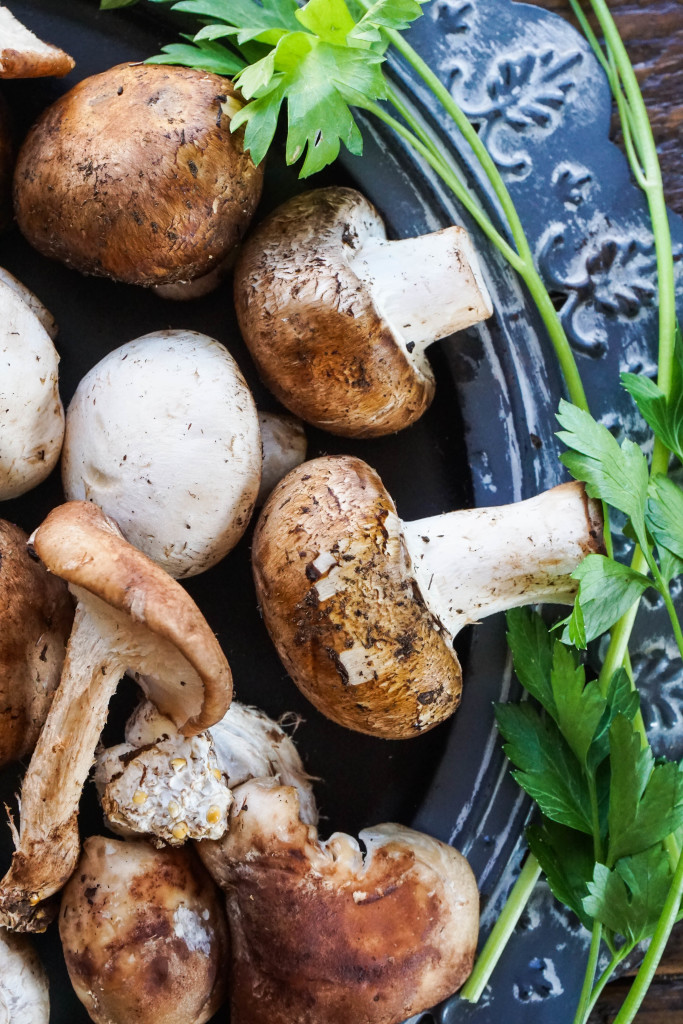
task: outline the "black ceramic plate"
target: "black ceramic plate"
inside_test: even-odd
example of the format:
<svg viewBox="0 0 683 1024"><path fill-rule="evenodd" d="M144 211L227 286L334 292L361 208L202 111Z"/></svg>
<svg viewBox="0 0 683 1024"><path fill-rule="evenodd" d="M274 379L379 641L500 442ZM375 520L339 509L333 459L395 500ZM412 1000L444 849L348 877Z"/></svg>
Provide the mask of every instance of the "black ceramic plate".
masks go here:
<svg viewBox="0 0 683 1024"><path fill-rule="evenodd" d="M609 266L600 283L590 276L591 247L619 246L634 234L644 254L639 203L627 192L624 166L605 141L607 97L584 44L561 21L509 0L436 0L416 27L413 39L480 124L513 190L548 276L553 279L576 347L591 364L593 389L605 403L622 349L607 363L609 334L624 310L610 308ZM330 724L304 701L281 667L259 618L252 589L248 535L220 566L186 584L219 637L232 666L239 700L259 705L275 718L290 710L304 716L296 737L309 772L320 779L316 790L323 817L322 832L351 831L388 819L411 824L462 848L477 874L484 899L484 924L490 923L517 864L527 805L508 777L493 725L491 702L506 697L512 687L501 619L491 620L458 638L466 682L462 707L452 720L418 739L391 743L363 737ZM465 333L430 350L439 386L434 404L417 426L381 440L350 442L309 429L309 454L348 452L361 456L379 470L404 519L416 518L467 505L503 504L559 482L552 414L562 389L531 304L499 257L478 236L497 313L483 330ZM58 319L62 398L66 405L82 375L112 348L155 329L179 326L203 331L224 343L237 359L262 410L276 405L261 385L237 331L228 288L188 305L165 302L142 290L78 275L35 254L15 230L0 240L0 262L34 290ZM175 37L165 12L140 8L101 14L92 0L15 0L11 8L41 36L62 46L76 58L77 68L66 80L6 83L5 92L22 132L40 110L79 79L122 61L144 58ZM578 983L583 938L570 919L534 905L483 1006L473 1011L454 999L434 1013L446 1023L474 1015L482 1022L502 1019L551 1022L567 1018ZM347 159L304 187L332 182L355 183L377 204L396 237L424 232L456 221L472 227L404 146L367 124L363 159ZM589 122L627 215L628 227L611 240L597 221L616 197L602 195L598 175L575 160L577 125ZM87 1014L72 994L54 930L37 940L52 979L52 1024L86 1024ZM57 473L20 500L4 503L0 513L30 531L62 496ZM257 218L303 186L276 153L268 164L265 194ZM443 145L494 218L495 206L446 126L433 121ZM89 791L80 814L84 832L100 831L102 819ZM626 315L642 340L653 333L646 302ZM107 732L116 739L131 693L115 698ZM429 112L418 85L398 66L396 80ZM7 771L0 782L5 800L15 791L20 773ZM579 102L581 76L591 91L591 103ZM648 358L642 344L628 349L631 360ZM10 842L5 833L1 865L9 862ZM636 251L629 268L646 273ZM577 210L584 218L584 231L577 231Z"/></svg>

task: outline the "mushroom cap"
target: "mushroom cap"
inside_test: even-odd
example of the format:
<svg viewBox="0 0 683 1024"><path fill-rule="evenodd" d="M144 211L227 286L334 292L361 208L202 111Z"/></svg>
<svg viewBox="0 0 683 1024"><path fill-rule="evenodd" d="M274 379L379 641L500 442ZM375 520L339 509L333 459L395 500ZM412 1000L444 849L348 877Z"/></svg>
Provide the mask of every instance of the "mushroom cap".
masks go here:
<svg viewBox="0 0 683 1024"><path fill-rule="evenodd" d="M66 963L74 990L96 1024L203 1024L216 1012L225 995L225 967L229 952L229 937L219 894L194 853L187 848L156 850L144 841L123 842L96 836L86 839L78 868L63 893L59 924Z"/></svg>
<svg viewBox="0 0 683 1024"><path fill-rule="evenodd" d="M182 67L124 64L82 81L46 110L31 129L19 153L15 174L15 213L22 232L41 253L84 272L146 286L190 280L210 272L240 241L260 197L263 173L242 150L241 133L230 134L230 117L242 105L230 81L217 75Z"/></svg>
<svg viewBox="0 0 683 1024"><path fill-rule="evenodd" d="M306 192L286 202L260 224L243 243L235 269L235 303L241 331L266 385L291 412L320 428L344 436L373 437L401 429L418 419L430 405L434 392L434 380L428 363L416 368L348 262L356 247L369 237L385 237L385 227L375 208L355 189L332 187Z"/></svg>
<svg viewBox="0 0 683 1024"><path fill-rule="evenodd" d="M451 643L425 604L414 581L395 506L376 472L355 456L317 458L296 468L275 488L259 519L254 536L252 556L257 595L268 631L293 681L321 712L336 722L355 730L387 738L406 738L435 725L457 708L461 690L461 670Z"/></svg>
<svg viewBox="0 0 683 1024"><path fill-rule="evenodd" d="M10 287L30 308L42 325L53 342L56 338L58 333L58 326L54 317L44 305L30 289L4 268L0 267L0 281Z"/></svg>
<svg viewBox="0 0 683 1024"><path fill-rule="evenodd" d="M48 979L44 968L35 950L25 937L8 931L3 928L0 932L0 1020L5 1024L49 1024L50 1010Z"/></svg>
<svg viewBox="0 0 683 1024"><path fill-rule="evenodd" d="M184 735L195 735L222 718L229 706L232 694L232 678L229 666L216 637L189 594L162 569L122 537L116 526L96 505L86 502L69 502L54 509L31 537L32 546L48 570L66 580L80 594L88 596L96 611L103 605L122 613L169 645L194 672L188 672L186 679L178 681L174 672L165 673L167 666L163 657L159 656L159 675L136 676L150 698L163 713L169 716ZM147 661L152 648L148 643Z"/></svg>
<svg viewBox="0 0 683 1024"><path fill-rule="evenodd" d="M59 48L41 40L12 15L8 8L0 5L0 79L33 78L51 76L61 77L73 69L75 62L70 56Z"/></svg>
<svg viewBox="0 0 683 1024"><path fill-rule="evenodd" d="M64 413L58 390L58 355L49 336L32 309L16 289L0 280L0 404L3 414L0 442L0 501L17 497L36 486L47 477L59 458L64 432Z"/></svg>
<svg viewBox="0 0 683 1024"><path fill-rule="evenodd" d="M261 474L261 449L258 417L253 398L235 360L223 345L205 335L190 331L170 330L152 333L111 351L82 379L68 409L62 465L63 486L68 499L86 499L97 504L116 521L127 539L176 578L194 575L211 567L232 549L247 527L258 493Z"/></svg>
<svg viewBox="0 0 683 1024"><path fill-rule="evenodd" d="M399 824L383 824L360 832L366 854L352 836L336 833L322 843L315 828L300 822L296 791L269 780L253 780L236 789L229 832L219 841L199 844L199 853L216 881L225 890L233 947L231 1022L241 1024L395 1024L451 995L470 974L478 937L478 895L476 881L464 857L448 845Z"/></svg>
<svg viewBox="0 0 683 1024"><path fill-rule="evenodd" d="M73 617L73 602L63 581L49 574L42 565L30 558L27 549L27 535L17 526L0 519L0 617L3 625L0 631L0 765L22 758L32 751L48 712L54 690L58 685Z"/></svg>

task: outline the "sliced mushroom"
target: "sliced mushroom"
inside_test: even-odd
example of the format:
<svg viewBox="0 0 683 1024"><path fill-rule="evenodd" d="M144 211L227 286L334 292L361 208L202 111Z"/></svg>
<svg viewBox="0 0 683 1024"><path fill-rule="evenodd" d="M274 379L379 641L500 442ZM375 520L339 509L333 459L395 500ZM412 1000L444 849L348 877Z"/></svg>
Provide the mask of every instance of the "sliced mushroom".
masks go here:
<svg viewBox="0 0 683 1024"><path fill-rule="evenodd" d="M188 840L218 839L226 832L232 796L227 786L234 787L251 778L275 777L284 785L293 785L299 793L302 819L309 824L317 823L318 816L310 778L305 772L297 750L288 734L262 711L233 701L223 719L198 737L188 738L180 736L172 721L164 716L148 701L143 701L126 724L125 743L104 749L97 757L95 779L107 826L121 835L141 834L153 837L157 845L179 845Z"/></svg>
<svg viewBox="0 0 683 1024"><path fill-rule="evenodd" d="M4 1024L49 1024L50 1008L48 979L44 968L36 952L25 937L0 929L0 1021Z"/></svg>
<svg viewBox="0 0 683 1024"><path fill-rule="evenodd" d="M478 891L468 862L452 847L400 825L386 824L363 830L359 837L366 853L353 837L335 832L325 843L319 840L316 829L300 821L296 791L269 780L253 780L236 789L230 828L222 841L198 844L199 853L218 884L225 890L233 948L231 1024L395 1024L451 995L470 974L478 936Z"/></svg>
<svg viewBox="0 0 683 1024"><path fill-rule="evenodd" d="M3 411L2 430L0 437L0 500L15 498L41 483L50 473L59 458L64 432L64 413L58 390L58 367L59 357L45 328L25 298L24 288L0 281L0 361L2 365L0 376L0 407Z"/></svg>
<svg viewBox="0 0 683 1024"><path fill-rule="evenodd" d="M204 1024L218 1010L225 996L229 938L220 895L191 850L156 850L143 841L123 842L97 836L86 839L78 868L62 897L59 925L66 963L75 992L96 1024Z"/></svg>
<svg viewBox="0 0 683 1024"><path fill-rule="evenodd" d="M59 48L41 40L18 20L6 7L0 5L0 79L33 78L51 76L62 77L74 68L75 62L69 55Z"/></svg>
<svg viewBox="0 0 683 1024"><path fill-rule="evenodd" d="M194 575L214 565L232 549L247 527L259 489L262 462L258 416L251 393L234 359L222 344L194 331L170 330L152 333L124 345L104 357L81 381L68 409L62 468L63 485L67 498L92 500L116 520L126 538L176 578Z"/></svg>
<svg viewBox="0 0 683 1024"><path fill-rule="evenodd" d="M388 241L380 215L358 191L333 186L296 196L272 213L242 245L235 271L235 301L241 331L266 385L286 407L306 421L332 433L356 437L380 436L406 427L421 416L432 401L435 380L423 350L428 344L491 316L492 307L472 245L464 229L454 226L417 238Z"/></svg>
<svg viewBox="0 0 683 1024"><path fill-rule="evenodd" d="M122 675L128 671L162 712L170 717L183 735L195 735L223 717L231 699L232 684L229 666L211 629L188 594L171 577L123 539L116 525L91 503L73 502L54 509L32 537L33 547L49 571L66 579L78 602L61 680L22 786L20 830L10 869L0 884L0 922L19 930L43 930L49 921L51 908L43 902L62 887L73 871L79 852L77 817L79 799L107 713L108 702Z"/></svg>
<svg viewBox="0 0 683 1024"><path fill-rule="evenodd" d="M602 549L602 521L599 503L588 499L582 484L566 483L528 500L503 507L457 511L404 525L376 472L358 458L339 456L311 460L291 472L274 490L257 523L252 551L256 590L266 626L291 677L306 696L328 717L349 728L387 738L405 738L438 724L458 707L462 685L461 671L452 640L465 625L504 609L541 602L572 603L577 585L570 575L587 553Z"/></svg>
<svg viewBox="0 0 683 1024"><path fill-rule="evenodd" d="M0 608L2 624L0 630L0 766L31 754L48 712L54 691L58 684L73 619L73 602L63 581L48 574L44 567L29 557L26 546L28 537L20 528L0 519Z"/></svg>
<svg viewBox="0 0 683 1024"><path fill-rule="evenodd" d="M123 64L84 80L44 111L27 136L18 157L15 175L15 211L20 230L39 251L85 273L148 286L191 281L208 273L227 258L242 237L260 196L264 168L256 168L242 147L242 132L230 132L230 119L242 105L229 79L190 68L144 64Z"/></svg>

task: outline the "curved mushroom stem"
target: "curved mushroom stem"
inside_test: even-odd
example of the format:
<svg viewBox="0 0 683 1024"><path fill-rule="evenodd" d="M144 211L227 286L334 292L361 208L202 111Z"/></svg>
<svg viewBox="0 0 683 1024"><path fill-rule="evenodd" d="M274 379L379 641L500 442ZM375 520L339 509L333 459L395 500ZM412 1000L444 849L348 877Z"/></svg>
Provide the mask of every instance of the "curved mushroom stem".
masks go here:
<svg viewBox="0 0 683 1024"><path fill-rule="evenodd" d="M602 520L598 503L587 498L582 484L572 482L560 485L532 498L505 506L457 511L403 524L404 538L422 597L432 613L453 637L466 625L498 612L535 603L572 604L578 585L570 575L585 555L601 548Z"/></svg>
<svg viewBox="0 0 683 1024"><path fill-rule="evenodd" d="M418 237L391 241L377 236L367 237L347 260L355 273L369 288L378 311L391 325L395 335L413 361L418 363L424 359L423 350L433 342L475 324L492 315L493 307L483 279L477 255L465 230L456 225Z"/></svg>

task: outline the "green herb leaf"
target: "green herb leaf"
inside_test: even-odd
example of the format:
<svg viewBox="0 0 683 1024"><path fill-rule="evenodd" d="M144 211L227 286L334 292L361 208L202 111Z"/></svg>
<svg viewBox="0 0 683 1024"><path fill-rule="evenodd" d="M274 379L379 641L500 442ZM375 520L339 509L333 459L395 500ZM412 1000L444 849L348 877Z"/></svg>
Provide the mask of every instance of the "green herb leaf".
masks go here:
<svg viewBox="0 0 683 1024"><path fill-rule="evenodd" d="M296 17L301 24L320 39L328 42L343 45L346 41L347 36L355 26L355 22L343 0L309 0L304 7L296 10Z"/></svg>
<svg viewBox="0 0 683 1024"><path fill-rule="evenodd" d="M540 615L527 608L518 608L507 611L506 618L508 630L507 636L508 644L512 653L515 672L522 686L556 719L557 715L551 682L553 659L554 640Z"/></svg>
<svg viewBox="0 0 683 1024"><path fill-rule="evenodd" d="M263 4L250 0L187 0L180 0L172 9L189 13L200 19L208 19L212 24L199 31L195 39L218 37L207 33L207 28L218 28L222 34L233 36L239 46L253 40L274 45L287 33L301 30L296 18L298 7L295 0L263 0ZM155 0L155 2L166 2L166 0Z"/></svg>
<svg viewBox="0 0 683 1024"><path fill-rule="evenodd" d="M162 48L162 54L149 58L146 63L163 65L170 64L203 69L220 75L233 76L244 67L244 61L221 44L203 40L200 44L170 44Z"/></svg>
<svg viewBox="0 0 683 1024"><path fill-rule="evenodd" d="M664 548L683 561L683 491L670 479L663 475L657 475L651 479L648 493L647 514L647 526L659 548Z"/></svg>
<svg viewBox="0 0 683 1024"><path fill-rule="evenodd" d="M562 454L561 460L575 478L586 483L589 496L603 500L629 517L643 551L648 549L644 517L648 483L648 467L646 458L638 446L629 440L620 445L605 426L598 423L590 414L563 400L557 418L564 430L557 435L571 450Z"/></svg>
<svg viewBox="0 0 683 1024"><path fill-rule="evenodd" d="M683 774L676 763L669 762L655 766L651 749L641 747L641 737L630 722L618 714L610 729L610 758L612 769L610 788L608 824L609 838L609 863L613 865L622 857L633 855L661 841L683 824Z"/></svg>
<svg viewBox="0 0 683 1024"><path fill-rule="evenodd" d="M138 2L138 0L100 0L100 5L99 9L103 11L112 10L132 6Z"/></svg>
<svg viewBox="0 0 683 1024"><path fill-rule="evenodd" d="M593 878L588 884L589 894L583 899L583 908L586 915L600 922L612 932L623 936L630 946L652 935L655 929L671 884L672 876L668 861L660 846L656 845L633 856L621 859L612 870L596 862Z"/></svg>
<svg viewBox="0 0 683 1024"><path fill-rule="evenodd" d="M634 689L625 670L621 667L613 675L610 682L606 698L606 707L602 718L596 730L587 760L589 770L594 769L603 762L609 753L609 731L613 722L617 715L621 715L632 723L639 709L640 704L638 691Z"/></svg>
<svg viewBox="0 0 683 1024"><path fill-rule="evenodd" d="M371 43L383 43L384 49L388 41L382 37L381 28L386 28L401 31L408 27L410 23L422 15L421 4L427 0L377 0L360 19L349 35L349 40L364 41Z"/></svg>
<svg viewBox="0 0 683 1024"><path fill-rule="evenodd" d="M598 727L606 711L606 702L602 695L596 682L586 683L584 667L577 664L573 653L558 640L555 645L551 681L557 712L556 721L565 739L581 764L586 767L589 750Z"/></svg>
<svg viewBox="0 0 683 1024"><path fill-rule="evenodd" d="M509 759L519 770L512 773L516 781L537 803L546 817L588 834L592 834L590 801L588 790L579 763L552 720L542 717L529 702L519 704L496 704L496 717L501 734L507 740L504 750Z"/></svg>
<svg viewBox="0 0 683 1024"><path fill-rule="evenodd" d="M575 600L574 610L569 620L563 639L582 649L592 640L609 630L614 624L642 595L647 588L653 585L648 577L602 555L592 554L586 557L571 576L579 581L579 591Z"/></svg>
<svg viewBox="0 0 683 1024"><path fill-rule="evenodd" d="M592 879L595 864L592 839L586 835L542 817L541 823L529 826L525 833L530 850L534 854L545 874L549 885L556 898L570 908L588 929L592 929L592 920L582 904L589 891L589 883Z"/></svg>
<svg viewBox="0 0 683 1024"><path fill-rule="evenodd" d="M677 325L671 391L668 401L664 394L653 381L646 377L629 373L621 373L622 384L635 401L641 414L659 439L683 462L683 343L679 326Z"/></svg>

